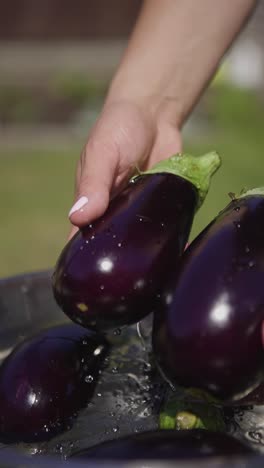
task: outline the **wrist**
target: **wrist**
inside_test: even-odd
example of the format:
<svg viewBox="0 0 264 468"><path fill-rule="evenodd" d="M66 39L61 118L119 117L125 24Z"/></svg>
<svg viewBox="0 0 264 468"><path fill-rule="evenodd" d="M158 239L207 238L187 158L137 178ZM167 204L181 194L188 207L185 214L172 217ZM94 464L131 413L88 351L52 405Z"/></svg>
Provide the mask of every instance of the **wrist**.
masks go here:
<svg viewBox="0 0 264 468"><path fill-rule="evenodd" d="M160 90L158 86L155 87L151 86L151 93L148 85L148 81L139 76L132 79L121 72L113 78L105 103L107 105L119 102L126 102L132 104L140 109L143 113L148 115L154 122L165 121L176 128L180 128L184 120L184 112L182 104L178 98L164 88Z"/></svg>

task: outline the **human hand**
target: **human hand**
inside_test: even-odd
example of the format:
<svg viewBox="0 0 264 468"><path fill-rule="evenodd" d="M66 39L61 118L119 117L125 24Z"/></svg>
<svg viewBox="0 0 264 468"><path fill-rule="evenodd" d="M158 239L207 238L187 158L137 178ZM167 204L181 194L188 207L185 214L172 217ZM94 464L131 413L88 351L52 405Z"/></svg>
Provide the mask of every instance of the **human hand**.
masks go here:
<svg viewBox="0 0 264 468"><path fill-rule="evenodd" d="M151 104L143 101L140 105L132 102L123 101L106 104L98 120L92 130L82 153L77 167L75 197L75 203L69 214L70 220L74 225L70 237L76 232L77 228L90 222L103 214L109 204L109 199L122 189L137 168L144 171L160 160L181 151L181 139L179 130L169 118L169 114L161 109L157 112Z"/></svg>
<svg viewBox="0 0 264 468"><path fill-rule="evenodd" d="M256 0L238 0L234 3L227 0L220 2L186 0L174 2L170 0L145 0L127 48L111 84L107 100L100 117L94 127L82 153L77 170L75 203L70 212L70 221L79 228L102 215L108 205L110 197L120 190L137 167L143 170L181 150L181 141L179 129L191 112L195 104L213 75L224 54L240 30L256 4Z"/></svg>

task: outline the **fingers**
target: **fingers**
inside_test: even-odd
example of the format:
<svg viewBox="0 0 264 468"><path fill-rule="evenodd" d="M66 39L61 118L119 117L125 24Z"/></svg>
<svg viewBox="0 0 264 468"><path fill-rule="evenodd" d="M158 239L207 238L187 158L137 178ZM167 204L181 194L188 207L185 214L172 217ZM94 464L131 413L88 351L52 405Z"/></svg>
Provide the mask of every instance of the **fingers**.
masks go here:
<svg viewBox="0 0 264 468"><path fill-rule="evenodd" d="M138 107L127 103L116 103L105 107L93 130L81 157L77 172L76 191L75 202L69 213L70 221L76 226L81 227L102 215L108 206L110 195L118 192L126 182L138 162L144 160L150 151L152 140L152 128L149 121Z"/></svg>
<svg viewBox="0 0 264 468"><path fill-rule="evenodd" d="M75 201L69 213L70 221L76 226L80 227L84 225L103 214L108 205L111 188L116 171L118 158L117 151L111 143L105 145L100 138L95 140L91 137L82 155L80 164L81 168L77 172L77 179Z"/></svg>
<svg viewBox="0 0 264 468"><path fill-rule="evenodd" d="M72 226L70 230L70 232L68 236L68 242L78 231L79 230L77 226Z"/></svg>

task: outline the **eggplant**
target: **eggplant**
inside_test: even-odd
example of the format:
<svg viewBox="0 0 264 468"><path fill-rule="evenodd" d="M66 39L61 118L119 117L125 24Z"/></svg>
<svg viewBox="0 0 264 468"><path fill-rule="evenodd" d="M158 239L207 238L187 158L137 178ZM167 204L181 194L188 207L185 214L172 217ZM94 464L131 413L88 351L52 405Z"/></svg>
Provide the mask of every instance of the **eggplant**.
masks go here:
<svg viewBox="0 0 264 468"><path fill-rule="evenodd" d="M224 433L220 433L201 429L195 429L191 430L182 430L178 431L172 430L162 430L150 431L131 435L123 438L105 442L91 448L74 453L71 457L80 460L94 460L98 463L98 460L167 460L186 460L194 458L202 459L214 456L217 457L222 456L254 454L253 450L238 440L231 436Z"/></svg>
<svg viewBox="0 0 264 468"><path fill-rule="evenodd" d="M199 157L188 155L177 155L159 163L152 169L133 178L125 189L111 201L106 213L91 224L81 229L69 242L61 253L54 271L52 284L55 299L63 311L74 321L85 327L93 327L101 331L137 322L158 307L160 294L170 275L173 268L184 249L191 227L195 211L201 204L208 190L211 176L220 164L219 156L213 152Z"/></svg>
<svg viewBox="0 0 264 468"><path fill-rule="evenodd" d="M101 364L107 350L108 346L104 338L75 324L70 323L45 330L18 345L4 361L0 369L0 440L6 443L42 441L47 440L70 426L77 411L84 406L92 397Z"/></svg>
<svg viewBox="0 0 264 468"><path fill-rule="evenodd" d="M264 356L261 329L264 316L264 189L254 189L234 198L223 211L202 231L185 252L164 295L164 300L167 304L164 314L156 314L152 337L154 353L159 367L167 379L173 384L203 389L218 399L225 401L234 401L247 394L263 380L263 361Z"/></svg>

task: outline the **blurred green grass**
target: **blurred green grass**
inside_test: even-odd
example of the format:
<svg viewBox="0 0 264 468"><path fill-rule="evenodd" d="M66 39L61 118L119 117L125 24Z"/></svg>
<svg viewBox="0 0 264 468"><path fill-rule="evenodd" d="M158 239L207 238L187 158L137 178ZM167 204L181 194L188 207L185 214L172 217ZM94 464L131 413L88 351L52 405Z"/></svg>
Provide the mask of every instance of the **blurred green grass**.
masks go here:
<svg viewBox="0 0 264 468"><path fill-rule="evenodd" d="M0 276L6 276L22 272L52 267L66 240L69 229L67 214L73 198L73 184L76 161L81 148L70 148L66 151L58 152L51 149L49 151L28 149L28 151L0 151L1 179L0 187L1 207L0 241ZM199 135L192 136L189 132L184 149L197 155L215 148L221 156L223 163L221 168L215 176L206 202L197 215L193 226L192 239L229 201L228 192L238 193L244 187L250 188L264 185L263 156L264 131L263 126L264 107L259 95L226 86L220 86L208 93L207 101L208 113L208 128Z"/></svg>
<svg viewBox="0 0 264 468"><path fill-rule="evenodd" d="M73 198L73 178L75 170L76 157L78 150L59 153L51 151L46 152L30 150L26 152L1 152L0 156L1 174L0 194L1 204L0 247L0 276L5 276L22 272L52 267L57 257L66 240L70 227L67 217Z"/></svg>

